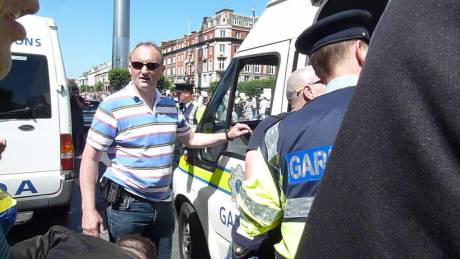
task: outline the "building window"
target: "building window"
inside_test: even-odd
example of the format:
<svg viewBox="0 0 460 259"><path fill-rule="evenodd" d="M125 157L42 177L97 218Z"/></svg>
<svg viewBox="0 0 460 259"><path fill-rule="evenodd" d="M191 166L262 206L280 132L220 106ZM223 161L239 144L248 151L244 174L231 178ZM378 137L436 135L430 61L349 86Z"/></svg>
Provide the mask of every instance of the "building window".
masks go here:
<svg viewBox="0 0 460 259"><path fill-rule="evenodd" d="M247 75L244 76L244 81L249 81L250 77Z"/></svg>
<svg viewBox="0 0 460 259"><path fill-rule="evenodd" d="M236 37L237 39L241 39L241 32L237 31L236 33Z"/></svg>
<svg viewBox="0 0 460 259"><path fill-rule="evenodd" d="M255 65L254 68L254 72L256 73L260 73L261 71L261 65Z"/></svg>
<svg viewBox="0 0 460 259"><path fill-rule="evenodd" d="M221 30L220 33L220 37L226 37L226 31L225 30Z"/></svg>
<svg viewBox="0 0 460 259"><path fill-rule="evenodd" d="M176 56L173 56L172 61L174 63L176 63Z"/></svg>
<svg viewBox="0 0 460 259"><path fill-rule="evenodd" d="M275 74L275 66L268 66L268 73L271 74Z"/></svg>
<svg viewBox="0 0 460 259"><path fill-rule="evenodd" d="M222 19L222 23L225 24L226 22L226 18L224 16Z"/></svg>
<svg viewBox="0 0 460 259"><path fill-rule="evenodd" d="M219 47L220 53L224 53L225 51L225 44L219 44Z"/></svg>
<svg viewBox="0 0 460 259"><path fill-rule="evenodd" d="M225 68L225 64L224 60L219 60L219 69L222 70Z"/></svg>
<svg viewBox="0 0 460 259"><path fill-rule="evenodd" d="M176 75L176 68L173 68L172 70L172 74L175 75Z"/></svg>
<svg viewBox="0 0 460 259"><path fill-rule="evenodd" d="M243 71L248 73L251 72L250 67L249 65L245 65L244 70Z"/></svg>

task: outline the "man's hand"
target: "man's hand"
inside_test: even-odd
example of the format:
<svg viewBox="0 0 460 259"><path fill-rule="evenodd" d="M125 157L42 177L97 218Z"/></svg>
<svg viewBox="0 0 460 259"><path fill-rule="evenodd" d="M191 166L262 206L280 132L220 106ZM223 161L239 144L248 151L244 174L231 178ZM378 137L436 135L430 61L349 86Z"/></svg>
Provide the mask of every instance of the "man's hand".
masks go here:
<svg viewBox="0 0 460 259"><path fill-rule="evenodd" d="M5 139L1 137L0 138L0 159L3 152L6 148L6 139Z"/></svg>
<svg viewBox="0 0 460 259"><path fill-rule="evenodd" d="M251 128L246 124L236 123L228 132L228 137L233 140L241 136L252 132Z"/></svg>
<svg viewBox="0 0 460 259"><path fill-rule="evenodd" d="M82 225L83 233L89 235L97 237L99 237L99 234L103 232L105 229L104 230L103 220L99 213L98 213L96 209L91 209L89 210L85 210L83 211L82 220Z"/></svg>

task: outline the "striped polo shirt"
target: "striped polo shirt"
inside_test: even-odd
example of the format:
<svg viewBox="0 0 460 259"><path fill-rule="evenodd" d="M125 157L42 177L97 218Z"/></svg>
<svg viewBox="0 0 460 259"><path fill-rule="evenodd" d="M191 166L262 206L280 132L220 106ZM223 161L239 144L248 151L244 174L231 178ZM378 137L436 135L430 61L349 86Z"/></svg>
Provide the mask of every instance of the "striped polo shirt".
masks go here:
<svg viewBox="0 0 460 259"><path fill-rule="evenodd" d="M172 178L172 161L176 136L180 136L190 134L191 130L184 116L176 107L173 99L162 96L157 89L152 111L135 91L135 86L130 82L125 88L105 99L99 106L95 114L86 142L97 150L106 151L111 162L104 174L104 176L124 187L126 191L143 198L155 201L170 201L170 185Z"/></svg>

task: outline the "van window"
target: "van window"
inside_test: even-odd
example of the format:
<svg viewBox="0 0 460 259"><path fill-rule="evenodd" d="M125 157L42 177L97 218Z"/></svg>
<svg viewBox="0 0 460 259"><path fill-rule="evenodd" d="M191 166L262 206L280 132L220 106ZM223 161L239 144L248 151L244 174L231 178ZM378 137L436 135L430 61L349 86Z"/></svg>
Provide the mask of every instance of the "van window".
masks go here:
<svg viewBox="0 0 460 259"><path fill-rule="evenodd" d="M239 69L236 77L238 78L234 100L234 104L232 108L234 116L232 116L232 125L238 122L248 123L251 125L257 125L250 122L261 120L271 114L272 101L276 83L276 79L279 63L279 57L276 55L267 55L265 56L255 57L238 61ZM245 155L247 144L247 138L239 138L229 142L225 151L236 154ZM270 68L275 72L270 74ZM250 66L250 70L245 68Z"/></svg>
<svg viewBox="0 0 460 259"><path fill-rule="evenodd" d="M7 77L0 81L0 119L21 119L44 118L51 118L50 86L49 79L47 58L42 55L37 55L17 53L13 53L12 58L12 68Z"/></svg>
<svg viewBox="0 0 460 259"><path fill-rule="evenodd" d="M233 61L232 61L219 83L214 94L213 95L202 118L201 122L198 126L196 132L213 133L222 132L226 129L227 123L227 119L229 108L229 104L233 82L234 73L236 68ZM203 149L204 152L200 152L202 157L209 162L215 162L223 149L225 144L221 144L213 147Z"/></svg>
<svg viewBox="0 0 460 259"><path fill-rule="evenodd" d="M279 55L272 54L263 56L233 60L219 83L200 124L196 131L206 133L221 132L238 122L247 123L252 126L257 124L257 121L262 119L271 114L273 96L279 63ZM242 137L230 142L200 150L201 157L208 162L216 163L222 151L228 152L240 155L245 155L248 138ZM253 72L255 66L260 67L260 73L257 74L258 80Z"/></svg>

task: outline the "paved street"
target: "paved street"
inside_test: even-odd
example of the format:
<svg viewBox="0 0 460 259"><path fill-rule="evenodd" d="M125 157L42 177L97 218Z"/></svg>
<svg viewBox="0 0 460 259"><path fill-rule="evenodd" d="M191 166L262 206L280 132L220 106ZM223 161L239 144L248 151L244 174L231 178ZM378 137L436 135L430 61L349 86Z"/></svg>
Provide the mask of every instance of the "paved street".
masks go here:
<svg viewBox="0 0 460 259"><path fill-rule="evenodd" d="M30 222L15 226L11 231L7 237L8 241L12 244L27 239L36 235L44 234L52 225L60 225L65 226L77 232L81 232L81 204L80 187L77 181L74 186L72 200L70 208L68 212L57 213L56 210L41 211L34 214L33 218ZM179 254L177 232L177 225L175 231L173 238L173 244L172 259L180 258ZM104 202L100 196L97 187L96 207L101 214L105 219L105 213ZM105 169L108 161L107 157L104 154L102 161L99 165L99 176L101 176ZM79 167L80 159L77 159L76 164L77 170Z"/></svg>

